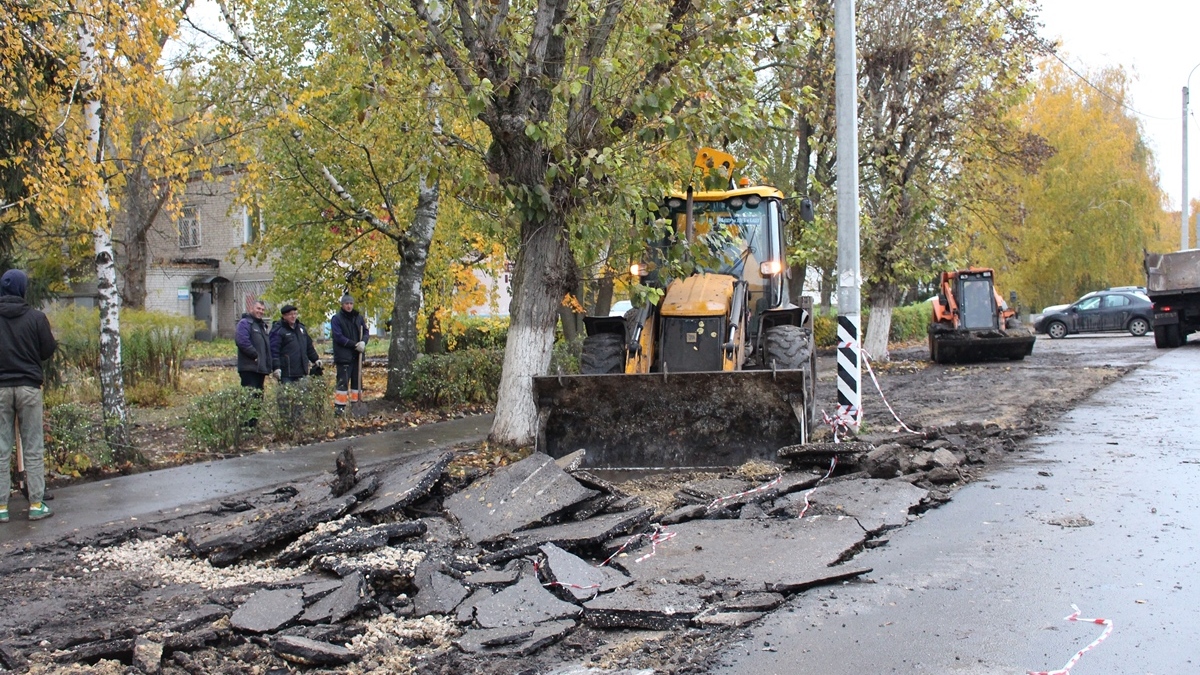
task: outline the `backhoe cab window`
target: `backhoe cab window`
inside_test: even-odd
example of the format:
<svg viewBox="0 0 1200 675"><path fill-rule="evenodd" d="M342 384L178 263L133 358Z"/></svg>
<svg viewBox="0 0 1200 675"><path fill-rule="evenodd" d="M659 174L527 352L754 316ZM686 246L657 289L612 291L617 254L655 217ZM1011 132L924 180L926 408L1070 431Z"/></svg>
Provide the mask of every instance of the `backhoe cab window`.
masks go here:
<svg viewBox="0 0 1200 675"><path fill-rule="evenodd" d="M768 256L768 202L764 200L755 206L743 206L735 211L725 202L693 202L694 229L696 240L706 244L711 256L708 260L696 260L702 271L733 275L745 279L747 266L755 272L751 276L757 276L758 263ZM686 220L685 209L671 209L670 214L678 233L686 232Z"/></svg>

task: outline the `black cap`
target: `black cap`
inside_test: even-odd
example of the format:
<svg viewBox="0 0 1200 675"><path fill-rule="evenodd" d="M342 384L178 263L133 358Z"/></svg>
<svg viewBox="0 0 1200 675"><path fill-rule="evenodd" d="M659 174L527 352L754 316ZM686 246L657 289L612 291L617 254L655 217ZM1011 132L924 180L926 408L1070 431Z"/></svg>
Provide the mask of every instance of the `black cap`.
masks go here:
<svg viewBox="0 0 1200 675"><path fill-rule="evenodd" d="M298 309L295 305L290 304L286 304L281 307L280 312L280 316L285 315Z"/></svg>
<svg viewBox="0 0 1200 675"><path fill-rule="evenodd" d="M355 302L354 298L348 292L341 297L340 302L342 304L351 303Z"/></svg>

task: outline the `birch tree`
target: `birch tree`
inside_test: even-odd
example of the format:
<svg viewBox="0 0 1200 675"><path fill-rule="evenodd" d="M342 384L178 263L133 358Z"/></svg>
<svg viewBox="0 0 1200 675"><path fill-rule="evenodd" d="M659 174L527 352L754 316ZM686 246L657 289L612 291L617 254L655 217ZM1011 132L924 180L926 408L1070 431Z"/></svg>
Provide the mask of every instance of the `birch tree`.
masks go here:
<svg viewBox="0 0 1200 675"><path fill-rule="evenodd" d="M53 230L66 240L89 233L99 296L101 369L99 374L106 439L118 463L137 462L142 458L131 442L124 394L120 350L120 299L112 242L112 229L119 204L114 198L124 180L109 151L114 139L127 138L130 119L140 116L162 122L170 119L170 107L161 100L157 64L161 49L160 36L172 34L178 13L152 0L126 4L107 0L84 0L70 4L53 0L6 8L25 42L35 45L40 56L58 64L57 72L69 85L64 96L54 96L56 87L29 86L12 103L41 122L42 135L38 143L24 146L35 168L24 177L29 210L36 213L45 230Z"/></svg>

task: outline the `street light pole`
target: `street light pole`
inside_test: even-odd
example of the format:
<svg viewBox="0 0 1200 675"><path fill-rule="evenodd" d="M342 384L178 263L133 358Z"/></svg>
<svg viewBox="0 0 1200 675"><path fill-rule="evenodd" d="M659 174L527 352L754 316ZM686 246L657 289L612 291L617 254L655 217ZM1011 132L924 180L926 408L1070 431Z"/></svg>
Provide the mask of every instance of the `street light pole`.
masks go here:
<svg viewBox="0 0 1200 675"><path fill-rule="evenodd" d="M1200 65L1199 62L1190 71L1185 85L1182 90L1182 184L1181 207L1181 238L1180 250L1185 250L1189 248L1189 213L1190 207L1188 196L1188 114L1190 78Z"/></svg>

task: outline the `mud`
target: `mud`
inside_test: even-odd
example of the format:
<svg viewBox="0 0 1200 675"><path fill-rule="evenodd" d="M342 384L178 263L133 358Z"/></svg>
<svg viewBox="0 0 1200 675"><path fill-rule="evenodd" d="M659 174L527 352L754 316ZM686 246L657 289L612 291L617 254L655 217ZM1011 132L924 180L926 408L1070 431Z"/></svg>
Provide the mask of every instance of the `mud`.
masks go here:
<svg viewBox="0 0 1200 675"><path fill-rule="evenodd" d="M182 544L181 533L205 524L214 515L198 510L187 517L147 522L133 528L82 531L62 541L27 547L0 560L0 667L36 673L142 673L134 664L134 643L163 646L162 673L256 673L298 672L403 673L559 673L581 668L648 669L661 673L705 673L715 652L737 636L739 621L686 621L661 630L613 630L583 625L531 653L511 656L469 654L453 644L464 633L453 615L415 618L412 601L401 588L377 587L373 600L352 618L337 624L286 628L290 645L314 641L354 651L357 662L336 666L306 665L272 647L272 638L236 630L229 621L233 612L258 592L293 580L305 570L272 566L273 550L221 569L193 556ZM954 487L981 475L1089 394L1157 355L1150 339L1108 336L1052 341L1041 339L1027 360L951 366L932 365L924 346L896 350L892 362L874 368L882 389L897 416L909 428L921 431L950 427L945 446L920 451L960 448L965 458L962 467L933 466L916 481L933 490L927 508L952 497ZM690 503L677 495L689 481L737 477L752 485L779 473L777 466L749 464L732 473L676 473L644 476L618 484L620 491L663 514ZM864 438L891 438L900 426L864 372ZM482 450L461 450L448 473L447 493L478 472ZM818 396L820 401L834 401L834 364L830 355L820 358ZM185 618L209 607L199 623ZM933 483L934 470L954 481ZM720 589L698 587L704 593L720 597ZM831 480L858 480L840 473ZM746 596L733 594L727 604ZM396 560L401 567L416 560Z"/></svg>

